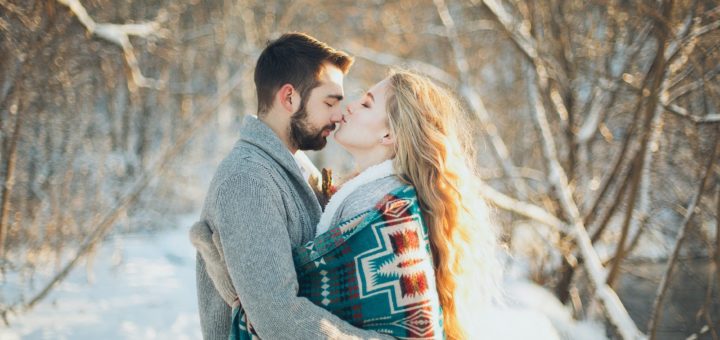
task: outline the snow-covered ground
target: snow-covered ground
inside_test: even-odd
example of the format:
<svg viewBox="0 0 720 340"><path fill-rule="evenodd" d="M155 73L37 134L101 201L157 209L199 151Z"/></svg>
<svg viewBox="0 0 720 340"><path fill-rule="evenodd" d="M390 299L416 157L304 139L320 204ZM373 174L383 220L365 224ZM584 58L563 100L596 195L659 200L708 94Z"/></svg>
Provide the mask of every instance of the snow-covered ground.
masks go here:
<svg viewBox="0 0 720 340"><path fill-rule="evenodd" d="M0 339L197 339L201 338L195 291L195 253L187 237L187 230L197 214L193 214L179 219L178 227L153 234L141 234L119 235L105 243L95 256L92 272L92 283L88 283L88 275L85 266L76 267L68 278L55 288L48 297L28 313L12 319L10 328L0 328Z"/></svg>
<svg viewBox="0 0 720 340"><path fill-rule="evenodd" d="M198 214L190 214L179 219L178 227L151 234L143 233L117 236L105 243L98 252L91 272L93 277L89 284L87 269L83 266L76 268L68 278L53 290L51 294L29 313L12 319L10 328L0 328L0 339L201 339L195 291L195 253L187 237L187 230ZM506 293L510 300L507 308L491 311L480 317L476 332L486 339L536 339L543 340L566 339L594 340L604 339L605 330L601 323L572 321L569 310L558 302L551 293L541 287L520 278L508 278L505 283Z"/></svg>

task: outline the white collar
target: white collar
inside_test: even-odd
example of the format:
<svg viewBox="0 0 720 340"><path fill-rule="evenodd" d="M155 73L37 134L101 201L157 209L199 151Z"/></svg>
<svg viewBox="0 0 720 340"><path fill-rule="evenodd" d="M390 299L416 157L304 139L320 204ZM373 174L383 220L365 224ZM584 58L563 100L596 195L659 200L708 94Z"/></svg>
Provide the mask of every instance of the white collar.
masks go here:
<svg viewBox="0 0 720 340"><path fill-rule="evenodd" d="M350 194L363 185L371 182L395 174L392 160L385 160L385 161L367 168L355 177L351 179L341 186L337 192L333 195L326 206L318 224L316 228L316 237L330 229L330 224L336 212L340 207L344 201Z"/></svg>

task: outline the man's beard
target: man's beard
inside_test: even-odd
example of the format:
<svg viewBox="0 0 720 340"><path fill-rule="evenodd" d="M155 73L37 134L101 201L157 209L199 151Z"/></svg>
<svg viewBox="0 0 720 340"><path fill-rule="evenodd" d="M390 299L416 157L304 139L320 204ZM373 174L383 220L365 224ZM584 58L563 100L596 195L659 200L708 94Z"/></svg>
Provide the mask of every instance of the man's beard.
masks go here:
<svg viewBox="0 0 720 340"><path fill-rule="evenodd" d="M318 129L313 128L307 120L307 112L303 104L298 111L291 116L290 127L290 134L291 142L298 150L321 150L327 143L327 138L322 135L324 130L329 130L331 131L335 129L335 124L331 124Z"/></svg>

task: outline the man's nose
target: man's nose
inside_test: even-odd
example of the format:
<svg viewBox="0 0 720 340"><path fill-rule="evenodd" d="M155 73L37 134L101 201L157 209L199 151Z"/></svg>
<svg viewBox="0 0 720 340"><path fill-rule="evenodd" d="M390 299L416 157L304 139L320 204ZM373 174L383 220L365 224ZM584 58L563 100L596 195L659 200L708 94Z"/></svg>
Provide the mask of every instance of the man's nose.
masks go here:
<svg viewBox="0 0 720 340"><path fill-rule="evenodd" d="M340 110L336 110L331 116L331 118L330 118L333 123L336 123L342 121L343 117L342 111Z"/></svg>

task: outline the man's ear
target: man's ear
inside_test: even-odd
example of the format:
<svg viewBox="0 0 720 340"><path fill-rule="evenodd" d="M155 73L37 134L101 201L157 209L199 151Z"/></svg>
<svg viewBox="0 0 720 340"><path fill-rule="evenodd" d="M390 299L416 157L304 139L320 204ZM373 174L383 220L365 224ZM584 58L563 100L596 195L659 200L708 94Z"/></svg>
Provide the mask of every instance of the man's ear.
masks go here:
<svg viewBox="0 0 720 340"><path fill-rule="evenodd" d="M284 84L278 91L276 95L276 102L286 111L291 113L295 113L299 109L300 105L301 98L298 92L293 85L289 84Z"/></svg>

